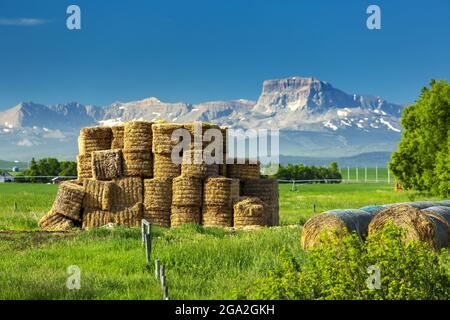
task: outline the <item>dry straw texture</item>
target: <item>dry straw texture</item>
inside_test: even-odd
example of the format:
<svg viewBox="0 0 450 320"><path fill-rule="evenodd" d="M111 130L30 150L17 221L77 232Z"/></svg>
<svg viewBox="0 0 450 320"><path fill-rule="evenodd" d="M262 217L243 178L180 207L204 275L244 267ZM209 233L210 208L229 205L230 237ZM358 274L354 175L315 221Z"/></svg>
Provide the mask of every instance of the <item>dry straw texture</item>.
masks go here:
<svg viewBox="0 0 450 320"><path fill-rule="evenodd" d="M131 207L121 209L116 212L113 213L114 218L114 222L120 225L127 227L137 227L140 225L142 217L142 203L138 203Z"/></svg>
<svg viewBox="0 0 450 320"><path fill-rule="evenodd" d="M352 209L350 210L333 210L322 213L309 219L304 226L301 237L301 247L306 250L320 245L323 239L331 238L340 239L347 234L354 232L362 239L367 238L368 227L371 217L366 211Z"/></svg>
<svg viewBox="0 0 450 320"><path fill-rule="evenodd" d="M141 178L137 177L124 177L122 178L114 179L114 185L112 189L111 195L113 204L113 208L124 208L133 206L137 203L143 203L143 183Z"/></svg>
<svg viewBox="0 0 450 320"><path fill-rule="evenodd" d="M77 158L77 167L78 179L82 180L83 179L93 178L92 177L92 158L91 154L85 154L83 155L78 155Z"/></svg>
<svg viewBox="0 0 450 320"><path fill-rule="evenodd" d="M202 157L202 152L194 151L196 152L187 152L183 154L181 169L181 173L185 176L196 177L202 179L213 176L219 176L219 164L206 164Z"/></svg>
<svg viewBox="0 0 450 320"><path fill-rule="evenodd" d="M144 220L145 219L154 225L167 228L170 227L170 221L171 209L167 210L148 209L144 207L143 216Z"/></svg>
<svg viewBox="0 0 450 320"><path fill-rule="evenodd" d="M172 227L176 227L185 224L189 223L200 224L201 222L201 209L200 207L176 206L172 206L170 219Z"/></svg>
<svg viewBox="0 0 450 320"><path fill-rule="evenodd" d="M99 181L91 179L85 179L84 184L85 196L83 202L83 207L88 208L108 211L113 208L113 195L114 183L110 181Z"/></svg>
<svg viewBox="0 0 450 320"><path fill-rule="evenodd" d="M265 205L263 201L256 197L241 197L239 202L234 205L234 214L233 219L234 223L234 227L257 226L264 226L266 223L266 212Z"/></svg>
<svg viewBox="0 0 450 320"><path fill-rule="evenodd" d="M134 121L125 123L124 132L124 150L129 151L133 151L135 152L140 151L151 152L152 148L152 123L144 121Z"/></svg>
<svg viewBox="0 0 450 320"><path fill-rule="evenodd" d="M117 125L111 127L112 131L112 138L111 149L123 149L124 147L124 125Z"/></svg>
<svg viewBox="0 0 450 320"><path fill-rule="evenodd" d="M202 210L202 223L204 226L219 227L233 227L233 212L232 207L228 206L219 206L203 205Z"/></svg>
<svg viewBox="0 0 450 320"><path fill-rule="evenodd" d="M93 177L98 180L109 180L118 177L122 176L122 157L121 150L117 149L112 150L96 151L92 153L92 169Z"/></svg>
<svg viewBox="0 0 450 320"><path fill-rule="evenodd" d="M191 177L181 176L173 179L172 192L172 204L176 206L185 206L202 207L202 180L197 178Z"/></svg>
<svg viewBox="0 0 450 320"><path fill-rule="evenodd" d="M82 224L82 228L85 229L99 228L110 223L114 223L114 214L108 211L102 211L97 209L91 208L85 208L84 210Z"/></svg>
<svg viewBox="0 0 450 320"><path fill-rule="evenodd" d="M206 131L210 129L216 129L220 130L219 126L214 124L203 122L195 122L191 123L187 123L182 126L188 130L191 136L191 150L202 151L212 142L208 140L205 136Z"/></svg>
<svg viewBox="0 0 450 320"><path fill-rule="evenodd" d="M144 206L146 210L159 210L166 211L170 212L170 209L172 201L172 181L169 179L165 179L155 178L153 179L148 179L144 180Z"/></svg>
<svg viewBox="0 0 450 320"><path fill-rule="evenodd" d="M248 159L245 159L245 163L240 163L240 160L234 159L234 162L230 164L227 164L226 172L228 177L232 178L236 178L244 180L247 179L259 179L260 175L260 162L252 163L252 161ZM227 161L230 162L230 160Z"/></svg>
<svg viewBox="0 0 450 320"><path fill-rule="evenodd" d="M77 184L70 182L62 182L59 187L53 207L54 211L69 218L73 220L80 220L81 218L80 213L83 200L85 193L83 187Z"/></svg>
<svg viewBox="0 0 450 320"><path fill-rule="evenodd" d="M373 218L369 226L369 235L377 232L384 228L385 224L390 221L395 225L405 230L406 236L406 241L422 241L427 243L436 249L440 249L446 242L448 247L448 227L445 235L445 222L429 214L427 214L420 210L404 204L402 205L392 206L376 214Z"/></svg>
<svg viewBox="0 0 450 320"><path fill-rule="evenodd" d="M78 139L79 150L79 154L89 154L94 151L107 150L111 148L112 135L112 131L110 127L93 127L89 128L85 128L81 129L79 138Z"/></svg>
<svg viewBox="0 0 450 320"><path fill-rule="evenodd" d="M248 179L243 181L243 188L242 192L244 196L253 196L258 197L266 204L267 208L267 224L273 226L279 224L279 191L278 181L274 179Z"/></svg>
<svg viewBox="0 0 450 320"><path fill-rule="evenodd" d="M160 123L156 124L153 124L152 128L153 136L153 140L152 149L154 153L169 154L171 153L174 146L179 143L179 139L172 140L172 134L174 131L184 127L180 124L170 123Z"/></svg>
<svg viewBox="0 0 450 320"><path fill-rule="evenodd" d="M210 177L205 180L203 195L203 202L205 205L216 206L220 206L232 208L233 204L239 201L240 193L240 184L238 179L234 179L222 177Z"/></svg>
<svg viewBox="0 0 450 320"><path fill-rule="evenodd" d="M129 176L152 177L153 173L152 155L150 151L146 152L142 151L133 151L123 150L123 175Z"/></svg>
<svg viewBox="0 0 450 320"><path fill-rule="evenodd" d="M153 173L153 177L158 178L175 178L181 174L181 165L173 162L171 158L171 154L154 153Z"/></svg>
<svg viewBox="0 0 450 320"><path fill-rule="evenodd" d="M66 231L74 227L74 222L68 218L62 215L57 213L53 210L51 210L39 220L38 225L42 230L51 231Z"/></svg>

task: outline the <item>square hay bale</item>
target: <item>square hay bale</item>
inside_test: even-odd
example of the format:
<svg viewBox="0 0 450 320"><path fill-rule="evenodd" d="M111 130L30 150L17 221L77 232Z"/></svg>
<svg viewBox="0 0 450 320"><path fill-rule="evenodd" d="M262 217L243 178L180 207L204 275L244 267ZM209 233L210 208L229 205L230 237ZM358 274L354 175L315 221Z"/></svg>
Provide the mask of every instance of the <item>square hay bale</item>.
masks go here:
<svg viewBox="0 0 450 320"><path fill-rule="evenodd" d="M162 227L167 228L171 227L170 226L170 219L171 211L170 207L168 210L163 210L151 209L144 207L143 216L143 218L150 222L151 224Z"/></svg>
<svg viewBox="0 0 450 320"><path fill-rule="evenodd" d="M241 197L239 202L234 205L234 211L233 215L234 227L241 228L239 227L254 226L265 226L267 221L266 207L263 201L256 197Z"/></svg>
<svg viewBox="0 0 450 320"><path fill-rule="evenodd" d="M153 167L152 156L151 151L129 151L123 150L123 175L127 176L148 177L153 177Z"/></svg>
<svg viewBox="0 0 450 320"><path fill-rule="evenodd" d="M86 179L84 182L85 196L83 202L83 207L88 208L108 211L112 209L113 205L113 194L114 183L111 181L99 181L91 179Z"/></svg>
<svg viewBox="0 0 450 320"><path fill-rule="evenodd" d="M89 128L81 128L80 133L78 140L79 150L79 154L89 154L94 151L106 150L111 148L112 136L112 131L110 127L93 127Z"/></svg>
<svg viewBox="0 0 450 320"><path fill-rule="evenodd" d="M153 177L158 178L175 178L181 174L181 164L172 163L171 154L156 153L154 154L153 171Z"/></svg>
<svg viewBox="0 0 450 320"><path fill-rule="evenodd" d="M141 223L142 217L142 203L138 203L131 207L123 208L122 208L113 212L114 222L120 225L127 227L139 227Z"/></svg>
<svg viewBox="0 0 450 320"><path fill-rule="evenodd" d="M176 206L175 206L171 206L171 214L170 218L172 228L173 227L181 226L181 225L189 223L200 224L201 220L201 208L199 207Z"/></svg>
<svg viewBox="0 0 450 320"><path fill-rule="evenodd" d="M198 178L192 177L180 176L173 179L172 190L172 205L179 206L185 206L202 207L202 180Z"/></svg>
<svg viewBox="0 0 450 320"><path fill-rule="evenodd" d="M53 207L54 211L69 218L73 220L80 220L81 218L80 213L85 193L83 187L77 184L65 181L61 183L59 187Z"/></svg>
<svg viewBox="0 0 450 320"><path fill-rule="evenodd" d="M239 200L240 194L240 183L238 179L234 179L222 177L210 177L205 180L203 192L203 205L218 206L233 208L231 207Z"/></svg>
<svg viewBox="0 0 450 320"><path fill-rule="evenodd" d="M138 203L143 203L143 180L139 177L121 177L113 180L114 184L112 188L111 195L113 205L111 206L114 208L122 208L131 207Z"/></svg>
<svg viewBox="0 0 450 320"><path fill-rule="evenodd" d="M106 225L110 223L115 223L114 214L108 211L104 211L92 208L85 208L83 213L82 226L83 229L88 229L98 228Z"/></svg>
<svg viewBox="0 0 450 320"><path fill-rule="evenodd" d="M124 150L137 152L142 151L152 153L152 122L142 121L133 121L125 123L124 128Z"/></svg>
<svg viewBox="0 0 450 320"><path fill-rule="evenodd" d="M117 149L112 150L96 151L92 153L92 169L93 177L98 180L108 180L122 176L122 157L121 150Z"/></svg>
<svg viewBox="0 0 450 320"><path fill-rule="evenodd" d="M179 139L172 140L172 134L175 130L183 128L182 124L170 123L156 123L158 124L153 124L152 129L153 140L152 145L152 149L153 153L169 154L169 156L172 151L173 147L179 143Z"/></svg>
<svg viewBox="0 0 450 320"><path fill-rule="evenodd" d="M77 156L77 175L80 180L92 178L92 155L90 154L82 154Z"/></svg>
<svg viewBox="0 0 450 320"><path fill-rule="evenodd" d="M63 215L59 214L52 209L39 220L38 225L42 230L49 231L66 231L71 229L75 227L74 222L70 219L68 218Z"/></svg>
<svg viewBox="0 0 450 320"><path fill-rule="evenodd" d="M202 151L194 151L190 152L188 151L183 154L181 169L181 174L185 176L196 177L202 179L213 176L219 176L219 164L206 164L202 159Z"/></svg>
<svg viewBox="0 0 450 320"><path fill-rule="evenodd" d="M227 159L227 167L226 169L227 177L233 178L237 178L242 180L249 179L260 179L260 162L252 163L251 159L240 160L236 159L232 160ZM234 161L231 163L229 162Z"/></svg>
<svg viewBox="0 0 450 320"><path fill-rule="evenodd" d="M116 125L111 127L112 133L112 138L111 149L123 149L124 147L124 125Z"/></svg>
<svg viewBox="0 0 450 320"><path fill-rule="evenodd" d="M218 206L204 205L202 209L202 222L203 226L220 227L233 227L233 211L232 207L228 206Z"/></svg>
<svg viewBox="0 0 450 320"><path fill-rule="evenodd" d="M145 210L154 210L165 211L170 212L170 208L172 203L172 180L170 179L152 178L154 179L144 179L144 206Z"/></svg>

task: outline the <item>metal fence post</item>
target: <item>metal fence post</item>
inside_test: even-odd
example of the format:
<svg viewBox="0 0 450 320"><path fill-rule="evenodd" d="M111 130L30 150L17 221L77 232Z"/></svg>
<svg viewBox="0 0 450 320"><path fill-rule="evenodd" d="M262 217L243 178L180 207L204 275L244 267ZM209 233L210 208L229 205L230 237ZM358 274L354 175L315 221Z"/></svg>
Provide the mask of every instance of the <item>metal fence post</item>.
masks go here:
<svg viewBox="0 0 450 320"><path fill-rule="evenodd" d="M146 259L147 265L150 265L151 252L152 248L151 241L152 243L151 225L147 220L143 219L142 218L141 225L141 229L143 242L145 243L146 255Z"/></svg>

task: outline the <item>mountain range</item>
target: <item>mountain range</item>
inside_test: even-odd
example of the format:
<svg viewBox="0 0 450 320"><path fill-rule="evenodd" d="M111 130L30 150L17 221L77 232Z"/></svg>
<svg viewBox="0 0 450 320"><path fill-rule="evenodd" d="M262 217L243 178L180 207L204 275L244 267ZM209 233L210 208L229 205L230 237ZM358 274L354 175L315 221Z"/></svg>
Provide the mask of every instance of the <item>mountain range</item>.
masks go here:
<svg viewBox="0 0 450 320"><path fill-rule="evenodd" d="M76 141L80 128L95 125L111 125L130 120L157 120L162 119L173 122L207 121L236 128L255 128L280 129L280 155L315 158L347 157L363 153L390 152L396 147L401 135L400 117L404 106L385 101L381 97L346 93L334 87L329 83L310 77L291 77L283 79L264 81L261 95L257 101L242 99L227 101L213 101L195 104L185 102L171 103L164 102L154 97L128 102L116 102L108 106L85 105L75 102L53 105L45 105L32 102L23 102L0 113L0 158L7 160L28 160L32 157L54 156L63 159L74 159L77 152L77 145Z"/></svg>

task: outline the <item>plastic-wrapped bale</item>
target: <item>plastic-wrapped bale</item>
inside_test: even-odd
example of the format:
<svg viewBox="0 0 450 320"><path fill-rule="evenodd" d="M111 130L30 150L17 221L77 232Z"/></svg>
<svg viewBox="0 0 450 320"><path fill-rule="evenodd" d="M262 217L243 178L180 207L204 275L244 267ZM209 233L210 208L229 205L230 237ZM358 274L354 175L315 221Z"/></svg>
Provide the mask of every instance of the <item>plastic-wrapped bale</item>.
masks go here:
<svg viewBox="0 0 450 320"><path fill-rule="evenodd" d="M143 217L155 225L163 227L170 227L170 220L172 196L172 179L167 179L154 178L144 180L144 200Z"/></svg>
<svg viewBox="0 0 450 320"><path fill-rule="evenodd" d="M203 205L202 210L202 226L219 227L233 227L233 211L232 207L228 206L207 205Z"/></svg>
<svg viewBox="0 0 450 320"><path fill-rule="evenodd" d="M439 242L438 247L448 247L450 243L450 207L446 206L436 206L428 208L421 211L435 219L437 219L440 221L434 221L437 227L436 232L441 234L435 238L440 239L440 244ZM445 234L448 234L446 239Z"/></svg>
<svg viewBox="0 0 450 320"><path fill-rule="evenodd" d="M446 226L444 221L424 212L419 209L404 204L392 206L376 214L369 225L369 234L373 234L382 230L387 222L391 222L396 226L405 229L405 241L422 241L428 244L435 249L439 249L448 242L448 225ZM447 234L443 231L447 228Z"/></svg>
<svg viewBox="0 0 450 320"><path fill-rule="evenodd" d="M441 202L437 201L416 201L414 202L404 202L396 203L388 205L389 206L407 205L413 208L418 209L424 209L435 206L439 206Z"/></svg>
<svg viewBox="0 0 450 320"><path fill-rule="evenodd" d="M92 155L90 154L82 154L77 156L77 170L78 178L79 180L88 179L93 177L92 172Z"/></svg>
<svg viewBox="0 0 450 320"><path fill-rule="evenodd" d="M199 209L202 205L202 180L198 178L192 177L182 176L173 179L172 190L172 205L177 206L198 207Z"/></svg>
<svg viewBox="0 0 450 320"><path fill-rule="evenodd" d="M266 205L267 217L267 224L271 226L279 225L279 190L278 181L274 179L247 179L242 181L243 188L242 194L245 196L251 196L260 198Z"/></svg>
<svg viewBox="0 0 450 320"><path fill-rule="evenodd" d="M191 136L191 149L199 152L204 150L211 142L205 137L206 131L212 129L216 129L220 131L220 126L211 123L201 122L195 122L191 123L187 123L182 126L188 130Z"/></svg>
<svg viewBox="0 0 450 320"><path fill-rule="evenodd" d="M241 180L250 179L260 179L260 162L249 159L237 160L239 159L229 160L228 158L227 163L226 173L227 171L227 177L234 178L243 179ZM234 161L233 164L229 162Z"/></svg>
<svg viewBox="0 0 450 320"><path fill-rule="evenodd" d="M110 223L115 223L114 214L109 211L104 211L93 208L85 208L83 213L82 226L83 229L90 229L97 228L101 227Z"/></svg>
<svg viewBox="0 0 450 320"><path fill-rule="evenodd" d="M59 187L53 207L54 211L71 219L77 221L82 219L80 213L85 193L84 191L84 187L79 185L72 182L62 182Z"/></svg>
<svg viewBox="0 0 450 320"><path fill-rule="evenodd" d="M112 131L110 127L92 127L88 128L81 128L78 140L79 150L79 154L83 155L85 154L89 154L94 151L107 150L111 148L112 136Z"/></svg>
<svg viewBox="0 0 450 320"><path fill-rule="evenodd" d="M112 213L112 215L114 219L114 223L127 227L136 227L140 226L142 218L142 203L138 203L131 207L123 208Z"/></svg>
<svg viewBox="0 0 450 320"><path fill-rule="evenodd" d="M171 217L170 215L171 226L174 227L180 226L187 223L200 224L201 220L201 207L185 206L174 206L174 204L171 208Z"/></svg>
<svg viewBox="0 0 450 320"><path fill-rule="evenodd" d="M234 223L234 227L238 228L242 227L253 226L266 226L266 207L264 202L260 199L256 197L241 197L239 202L234 205L233 219Z"/></svg>
<svg viewBox="0 0 450 320"><path fill-rule="evenodd" d="M124 149L122 152L123 154L123 175L126 176L149 177L153 177L153 172L152 155L150 151L145 152L143 151L129 151Z"/></svg>
<svg viewBox="0 0 450 320"><path fill-rule="evenodd" d="M354 232L363 240L368 236L368 226L372 217L365 211L356 209L349 209L347 210L333 210L322 213L311 218L304 225L301 236L301 245L303 249L307 250L321 245L323 237L340 239L347 234Z"/></svg>
<svg viewBox="0 0 450 320"><path fill-rule="evenodd" d="M181 164L174 163L171 158L171 154L154 153L153 172L153 178L175 178L181 174Z"/></svg>
<svg viewBox="0 0 450 320"><path fill-rule="evenodd" d="M235 203L239 201L240 193L240 184L239 179L234 179L223 177L210 177L205 180L203 191L203 204L210 206L220 206L232 208Z"/></svg>
<svg viewBox="0 0 450 320"><path fill-rule="evenodd" d="M215 164L208 164L202 159L203 154L202 152L194 151L190 152L188 151L183 154L182 160L181 171L182 175L186 176L195 177L202 179L213 176L219 176L219 164L213 163Z"/></svg>
<svg viewBox="0 0 450 320"><path fill-rule="evenodd" d="M183 128L182 124L168 123L157 123L152 126L153 141L152 145L153 153L158 154L166 154L170 156L172 151L173 147L179 143L179 139L172 140L172 134L175 130ZM155 158L156 161L156 155Z"/></svg>
<svg viewBox="0 0 450 320"><path fill-rule="evenodd" d="M439 201L438 204L440 206L450 206L450 200L441 200L443 201Z"/></svg>
<svg viewBox="0 0 450 320"><path fill-rule="evenodd" d="M92 153L92 169L93 177L98 180L108 180L122 176L122 155L120 149L114 149L111 150L96 151Z"/></svg>
<svg viewBox="0 0 450 320"><path fill-rule="evenodd" d="M112 188L112 195L113 209L118 208L125 208L134 206L137 203L143 203L143 180L139 177L121 177L123 178L113 179L114 184Z"/></svg>
<svg viewBox="0 0 450 320"><path fill-rule="evenodd" d="M84 184L85 196L83 202L83 208L88 208L108 211L113 208L113 194L114 182L110 181L101 181L90 179L85 179Z"/></svg>
<svg viewBox="0 0 450 320"><path fill-rule="evenodd" d="M367 205L369 206L365 206L359 209L360 210L367 212L368 214L372 216L381 211L387 208L390 205Z"/></svg>
<svg viewBox="0 0 450 320"><path fill-rule="evenodd" d="M450 225L450 207L446 206L433 206L435 207L431 207L424 209L423 210L423 211L428 213L429 214L433 214L438 215L441 217Z"/></svg>
<svg viewBox="0 0 450 320"><path fill-rule="evenodd" d="M124 128L124 151L131 151L135 152L140 151L151 153L152 149L152 123L145 121L134 121L125 123Z"/></svg>
<svg viewBox="0 0 450 320"><path fill-rule="evenodd" d="M123 149L124 147L124 125L116 125L111 127L112 133L112 138L111 149Z"/></svg>
<svg viewBox="0 0 450 320"><path fill-rule="evenodd" d="M38 225L42 230L49 231L66 231L71 229L74 228L74 222L70 219L62 215L57 213L52 209L39 220Z"/></svg>

